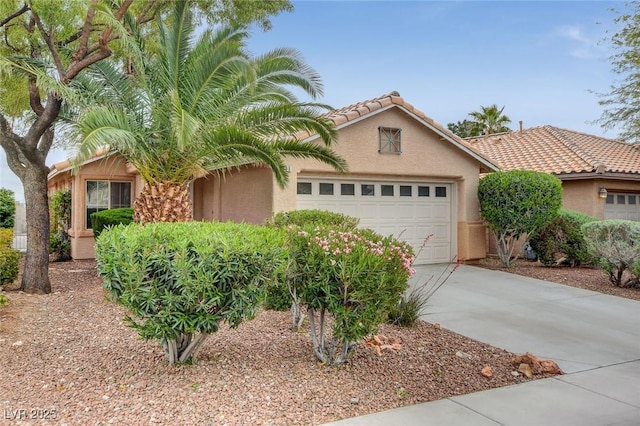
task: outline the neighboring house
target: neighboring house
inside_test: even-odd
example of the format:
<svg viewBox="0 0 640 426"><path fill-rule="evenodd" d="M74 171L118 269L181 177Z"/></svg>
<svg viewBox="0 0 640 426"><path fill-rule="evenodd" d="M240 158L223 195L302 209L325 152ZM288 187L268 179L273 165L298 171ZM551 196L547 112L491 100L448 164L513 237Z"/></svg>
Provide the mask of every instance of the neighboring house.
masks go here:
<svg viewBox="0 0 640 426"><path fill-rule="evenodd" d="M481 137L467 139L476 150L494 161L504 170L524 169L550 173L556 176L562 181L563 193L563 207L579 211L601 219L624 219L640 221L640 149L636 146L619 141L568 130L548 125Z"/></svg>
<svg viewBox="0 0 640 426"><path fill-rule="evenodd" d="M299 209L325 209L359 217L361 226L371 228L383 234L399 236L419 251L426 237L432 235L416 263L450 262L455 256L465 259L479 259L486 255L485 228L479 214L477 188L480 174L497 170L496 165L473 149L469 143L457 137L408 103L396 91L387 95L334 111L330 116L338 130L338 143L332 148L347 160L350 170L348 174L337 173L330 167L313 160L291 159L287 162L290 174L289 185L283 189L278 186L268 168L258 165L248 165L195 180L191 186L195 220L241 221L261 223L275 212ZM93 237L87 217L91 212L130 204L143 185L134 169L126 164L117 154L99 156L74 170L68 162L54 166L49 178L49 189L71 188L73 197L72 244L72 256L77 259L94 257ZM306 143L320 143L317 135L300 136Z"/></svg>

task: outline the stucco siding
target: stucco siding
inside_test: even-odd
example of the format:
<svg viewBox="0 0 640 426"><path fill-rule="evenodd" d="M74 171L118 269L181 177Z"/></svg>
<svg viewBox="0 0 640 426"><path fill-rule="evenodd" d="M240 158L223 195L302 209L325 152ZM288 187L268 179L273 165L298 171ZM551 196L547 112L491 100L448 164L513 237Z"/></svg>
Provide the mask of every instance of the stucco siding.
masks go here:
<svg viewBox="0 0 640 426"><path fill-rule="evenodd" d="M272 215L273 175L269 168L258 166L246 166L239 169L228 172L222 176L212 175L195 181L193 189L194 213L194 220L211 220L255 223L259 224Z"/></svg>

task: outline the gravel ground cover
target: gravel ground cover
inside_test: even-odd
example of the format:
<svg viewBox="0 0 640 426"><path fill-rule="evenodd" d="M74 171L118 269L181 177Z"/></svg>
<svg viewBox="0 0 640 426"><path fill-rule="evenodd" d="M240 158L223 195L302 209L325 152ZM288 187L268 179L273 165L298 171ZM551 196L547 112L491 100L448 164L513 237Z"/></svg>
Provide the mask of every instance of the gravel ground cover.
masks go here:
<svg viewBox="0 0 640 426"><path fill-rule="evenodd" d="M379 331L380 335L402 340L401 350L384 350L379 356L373 348L360 345L349 363L336 367L321 366L313 357L309 334L290 331L290 315L286 313L263 311L253 320L233 330L224 329L208 338L195 365L167 366L158 342L140 340L136 332L124 325L122 308L106 300L93 260L51 263L50 274L53 291L51 295L28 295L9 288L10 305L0 309L0 404L3 424L51 424L86 425L120 424L133 425L161 424L174 425L314 425L398 407L522 382L529 379L515 372L510 360L516 355L454 333L434 324L423 322L410 329L385 325ZM492 376L486 377L481 370L491 366Z"/></svg>

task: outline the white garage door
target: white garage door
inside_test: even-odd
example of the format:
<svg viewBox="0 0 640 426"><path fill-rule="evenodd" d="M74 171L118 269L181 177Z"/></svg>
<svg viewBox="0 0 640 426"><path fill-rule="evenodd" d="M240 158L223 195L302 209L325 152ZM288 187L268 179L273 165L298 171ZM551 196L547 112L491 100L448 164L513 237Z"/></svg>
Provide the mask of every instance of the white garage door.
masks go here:
<svg viewBox="0 0 640 426"><path fill-rule="evenodd" d="M336 212L360 218L360 227L370 228L383 235L392 235L408 242L412 245L416 253L421 252L415 264L438 263L448 263L452 258L452 206L452 183L433 183L316 179L306 179L299 176L297 186L297 209L318 209ZM430 239L420 252L427 235L431 235Z"/></svg>
<svg viewBox="0 0 640 426"><path fill-rule="evenodd" d="M620 219L640 221L640 194L607 193L607 198L605 203L604 216L605 219Z"/></svg>

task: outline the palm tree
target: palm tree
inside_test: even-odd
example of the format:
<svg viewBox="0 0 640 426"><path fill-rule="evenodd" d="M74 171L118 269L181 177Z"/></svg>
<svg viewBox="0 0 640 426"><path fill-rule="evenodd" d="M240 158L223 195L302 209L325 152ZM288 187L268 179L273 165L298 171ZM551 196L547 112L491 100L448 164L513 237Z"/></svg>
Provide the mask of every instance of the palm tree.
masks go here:
<svg viewBox="0 0 640 426"><path fill-rule="evenodd" d="M320 78L302 59L296 50L282 48L254 58L244 49L248 33L245 27L223 27L214 32L206 31L194 42L193 17L185 1L175 2L174 20L170 29L160 23L160 54L135 65L133 76L122 76L113 64L101 63L93 69L93 81L85 83L89 92L92 88L101 102L84 110L76 125L81 139L78 160L83 159L105 146L121 155L136 168L146 184L134 204L134 217L138 222L165 221L186 221L192 218L192 208L188 193L188 182L212 172L251 163L261 163L271 168L279 185L285 186L288 178L284 157L313 158L330 165L339 171L347 171L346 162L329 148L338 135L332 123L324 114L330 107L314 102L300 102L287 87L301 89L314 100L323 93ZM295 136L299 131L319 135L324 144L301 143Z"/></svg>
<svg viewBox="0 0 640 426"><path fill-rule="evenodd" d="M474 120L485 134L491 134L505 132L511 130L505 125L511 122L510 118L503 114L504 106L499 109L497 105L494 104L487 107L481 106L481 110L468 113Z"/></svg>

